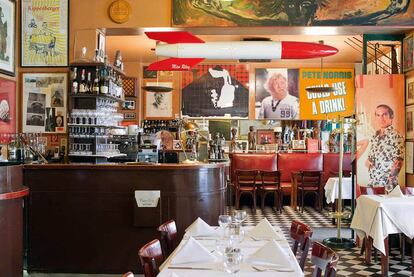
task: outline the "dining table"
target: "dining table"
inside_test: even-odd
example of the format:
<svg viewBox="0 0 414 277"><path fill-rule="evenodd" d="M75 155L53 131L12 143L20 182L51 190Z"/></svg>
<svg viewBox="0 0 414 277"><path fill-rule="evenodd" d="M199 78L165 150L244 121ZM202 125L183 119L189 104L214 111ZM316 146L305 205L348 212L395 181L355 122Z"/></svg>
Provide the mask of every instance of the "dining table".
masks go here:
<svg viewBox="0 0 414 277"><path fill-rule="evenodd" d="M327 180L327 181L324 187L326 200L327 204L334 203L336 199L338 199L339 177L332 177ZM351 177L343 177L342 180L342 193L341 198L344 199L352 199L352 181Z"/></svg>
<svg viewBox="0 0 414 277"><path fill-rule="evenodd" d="M305 276L298 262L294 255L286 238L279 227L274 227L275 231L280 234L280 238L274 241L279 245L283 255L288 259L291 266L288 271L282 268L279 270L267 270L261 267L257 267L247 261L247 257L255 252L269 242L269 239L249 237L248 233L254 226L244 226L243 229L246 234L241 242L237 246L241 251L243 259L242 263L240 265L240 270L233 276L248 277L258 276L263 277L277 276L284 277L290 277ZM170 264L173 258L180 252L183 246L191 237L187 235L184 235L183 239L173 252L160 267L160 272L158 277L168 277L172 276L185 277L195 277L230 276L229 273L224 272L223 268L222 257L217 253L216 246L216 241L222 239L220 236L200 237L192 237L217 257L217 262L211 263L199 263L192 265L178 266Z"/></svg>
<svg viewBox="0 0 414 277"><path fill-rule="evenodd" d="M389 255L388 236L391 234L403 234L412 240L414 236L414 222L409 212L414 209L414 197L402 195L401 196L381 195L361 195L357 200L356 209L351 224L351 228L355 230L360 239L365 239L366 251L366 264L370 263L371 244L381 252L381 264L382 276L388 276L389 268ZM414 264L412 259L412 271Z"/></svg>

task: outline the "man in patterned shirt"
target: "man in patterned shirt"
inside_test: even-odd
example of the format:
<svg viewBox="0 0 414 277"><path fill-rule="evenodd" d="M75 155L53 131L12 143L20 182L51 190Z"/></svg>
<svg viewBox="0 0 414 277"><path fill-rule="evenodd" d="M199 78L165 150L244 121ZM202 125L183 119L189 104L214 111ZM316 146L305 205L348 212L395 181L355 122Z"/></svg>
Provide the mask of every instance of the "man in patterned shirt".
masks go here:
<svg viewBox="0 0 414 277"><path fill-rule="evenodd" d="M375 135L370 140L371 147L368 154L368 158L365 164L368 168L369 176L370 180L368 185L375 186L384 186L390 183L394 186L398 185L398 176L404 161L404 137L397 132L392 125L394 116L393 110L387 105L381 104L376 107L375 114L375 119L380 129L376 131Z"/></svg>
<svg viewBox="0 0 414 277"><path fill-rule="evenodd" d="M289 94L288 91L287 78L283 75L279 73L273 73L267 81L264 87L268 91L270 95L262 100L261 107L258 118L261 119L299 119L299 103L298 98Z"/></svg>

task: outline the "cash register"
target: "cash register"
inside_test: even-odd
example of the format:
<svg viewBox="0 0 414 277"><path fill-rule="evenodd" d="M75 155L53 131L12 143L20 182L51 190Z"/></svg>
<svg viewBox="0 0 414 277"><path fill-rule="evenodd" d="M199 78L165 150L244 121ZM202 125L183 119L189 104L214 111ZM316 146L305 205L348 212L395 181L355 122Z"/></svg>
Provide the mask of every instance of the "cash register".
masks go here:
<svg viewBox="0 0 414 277"><path fill-rule="evenodd" d="M152 144L150 140L144 140L144 143L139 146L136 160L137 162L152 163L158 163L159 157L159 146L155 144Z"/></svg>

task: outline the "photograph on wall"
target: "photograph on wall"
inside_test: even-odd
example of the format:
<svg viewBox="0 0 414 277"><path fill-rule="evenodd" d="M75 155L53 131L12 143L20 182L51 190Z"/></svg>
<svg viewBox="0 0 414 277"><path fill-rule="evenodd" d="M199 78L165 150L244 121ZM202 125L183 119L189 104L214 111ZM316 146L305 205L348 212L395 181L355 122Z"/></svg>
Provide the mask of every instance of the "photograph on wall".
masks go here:
<svg viewBox="0 0 414 277"><path fill-rule="evenodd" d="M13 81L1 78L0 79L0 133L16 133L16 83Z"/></svg>
<svg viewBox="0 0 414 277"><path fill-rule="evenodd" d="M414 142L406 142L406 173L409 174L414 174Z"/></svg>
<svg viewBox="0 0 414 277"><path fill-rule="evenodd" d="M173 112L173 91L165 92L144 91L144 119L171 119L174 117ZM172 87L174 83L168 82L146 82L144 86L157 86Z"/></svg>
<svg viewBox="0 0 414 277"><path fill-rule="evenodd" d="M22 43L21 52L21 67L63 67L68 65L68 0L21 0L21 39Z"/></svg>
<svg viewBox="0 0 414 277"><path fill-rule="evenodd" d="M0 73L2 73L13 76L15 75L15 30L15 14L16 16L15 7L15 1L7 0L0 0Z"/></svg>
<svg viewBox="0 0 414 277"><path fill-rule="evenodd" d="M414 48L414 39L412 35L411 35L403 39L403 68L404 72L411 70L414 66L414 60L413 62L414 56L414 52L413 54Z"/></svg>
<svg viewBox="0 0 414 277"><path fill-rule="evenodd" d="M247 117L249 110L249 91L248 87L249 81L249 71L248 66L244 64L236 65L218 65L204 64L196 67L190 71L182 73L182 114L192 117L215 116Z"/></svg>
<svg viewBox="0 0 414 277"><path fill-rule="evenodd" d="M23 91L22 123L23 128L23 132L31 132L62 133L66 132L66 115L67 77L67 73L25 73L22 75Z"/></svg>
<svg viewBox="0 0 414 277"><path fill-rule="evenodd" d="M414 139L414 105L412 106L407 106L406 109L406 138L409 139Z"/></svg>
<svg viewBox="0 0 414 277"><path fill-rule="evenodd" d="M345 1L315 0L309 1L287 0L283 1L279 0L255 1L238 0L228 1L214 0L210 1L188 0L173 0L172 5L172 26L181 27L218 26L226 27L231 26L244 26L248 27L261 26L330 26L353 25L408 25L414 18L414 8L413 1L399 1L381 0L371 1L351 0Z"/></svg>
<svg viewBox="0 0 414 277"><path fill-rule="evenodd" d="M356 113L358 117L356 157L357 161L357 184L364 186L384 186L391 184L394 186L398 184L404 186L405 182L405 114L398 111L404 110L404 75L360 75L356 76Z"/></svg>
<svg viewBox="0 0 414 277"><path fill-rule="evenodd" d="M414 104L414 77L411 77L406 79L406 105L409 105Z"/></svg>
<svg viewBox="0 0 414 277"><path fill-rule="evenodd" d="M307 120L320 120L335 119L339 116L345 117L353 115L355 110L354 103L355 88L354 81L354 68L346 69L324 68L321 75L321 68L301 68L299 74L300 108L300 119ZM316 93L308 92L305 88L312 87L320 87L322 86L329 86L335 88L335 91L331 93Z"/></svg>
<svg viewBox="0 0 414 277"><path fill-rule="evenodd" d="M255 89L256 93L255 98L255 118L258 119L300 119L299 108L299 90L298 79L299 69L273 68L257 68L255 74Z"/></svg>

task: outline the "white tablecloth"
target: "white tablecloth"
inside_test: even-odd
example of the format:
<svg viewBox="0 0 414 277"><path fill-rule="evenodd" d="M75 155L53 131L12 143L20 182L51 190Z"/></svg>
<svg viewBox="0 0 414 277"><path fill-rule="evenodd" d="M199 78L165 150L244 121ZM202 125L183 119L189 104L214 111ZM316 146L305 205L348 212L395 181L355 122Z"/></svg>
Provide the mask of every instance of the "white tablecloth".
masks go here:
<svg viewBox="0 0 414 277"><path fill-rule="evenodd" d="M216 269L212 270L198 270L176 269L169 269L170 262L183 245L187 239L185 236L184 238L176 249L167 259L161 267L161 271L157 277L169 277L173 273L177 274L180 277L207 277L220 276L227 277L231 275L219 270L220 263L212 265L211 264L205 265L197 263L194 267L212 267ZM256 276L265 277L277 276L284 277L290 277L305 276L291 250L287 240L285 238L281 241L277 241L281 246L291 261L294 271L292 272L277 272L273 271L261 272L254 271L249 264L241 263L240 270L235 276L244 277ZM265 240L256 241L252 240L246 236L239 246L243 256L244 261L248 256L267 243L269 242ZM216 250L216 238L208 238L206 237L202 239L194 238L204 246L211 251ZM253 227L243 227L246 232ZM275 230L281 232L279 228L275 226ZM283 238L283 233L280 233Z"/></svg>
<svg viewBox="0 0 414 277"><path fill-rule="evenodd" d="M325 191L326 202L329 204L330 203L334 203L338 196L339 178L337 177L331 177L333 178L329 178L324 187ZM352 199L352 181L351 177L343 177L342 180L342 199Z"/></svg>
<svg viewBox="0 0 414 277"><path fill-rule="evenodd" d="M384 195L362 195L357 199L357 203L351 226L357 233L360 238L367 236L373 237L373 245L385 255L385 250L384 239L390 234L399 233L403 233L412 239L414 236L414 221L411 215L412 211L414 211L414 197L410 196L405 196L401 198L391 197Z"/></svg>

